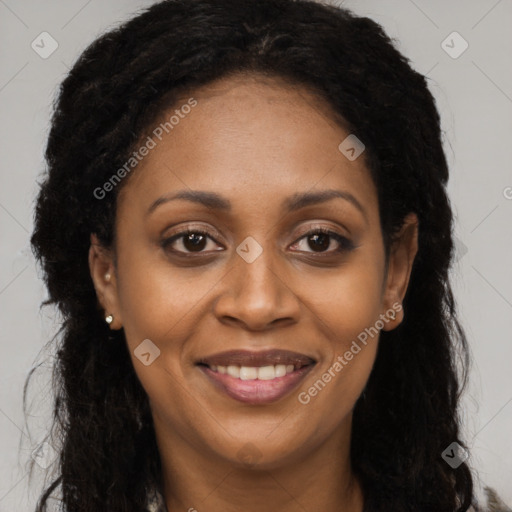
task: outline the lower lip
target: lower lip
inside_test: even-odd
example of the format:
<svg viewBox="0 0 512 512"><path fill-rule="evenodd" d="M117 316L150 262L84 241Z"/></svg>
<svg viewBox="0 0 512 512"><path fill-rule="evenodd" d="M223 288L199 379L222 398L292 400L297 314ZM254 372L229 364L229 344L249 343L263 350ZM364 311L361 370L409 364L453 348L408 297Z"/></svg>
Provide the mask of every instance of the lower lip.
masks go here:
<svg viewBox="0 0 512 512"><path fill-rule="evenodd" d="M232 398L241 402L248 404L266 404L274 402L282 398L296 388L299 384L311 370L315 364L310 364L283 376L275 378L271 380L242 380L231 376L227 374L223 374L213 371L209 367L201 365L199 367L204 374L219 388Z"/></svg>

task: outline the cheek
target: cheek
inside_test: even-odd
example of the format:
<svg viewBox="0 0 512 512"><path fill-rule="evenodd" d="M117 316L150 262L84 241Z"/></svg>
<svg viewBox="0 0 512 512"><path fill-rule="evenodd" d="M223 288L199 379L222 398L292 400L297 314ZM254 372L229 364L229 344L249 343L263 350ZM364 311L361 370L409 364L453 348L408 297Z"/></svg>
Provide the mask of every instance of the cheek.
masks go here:
<svg viewBox="0 0 512 512"><path fill-rule="evenodd" d="M375 360L377 344L377 339L373 344L365 347L361 345L360 350L356 353L349 351L352 355L349 361L344 354L338 355L332 360L327 362L317 373L314 379L310 380L307 385L298 391L297 399L308 418L322 418L316 427L317 435L321 438L327 437L340 427L350 415L368 380Z"/></svg>
<svg viewBox="0 0 512 512"><path fill-rule="evenodd" d="M313 313L313 321L317 320L317 325L332 343L333 351L339 354L345 352L353 340L357 338L361 332L375 324L381 312L381 285L383 276L376 262L367 262L362 258L358 259L354 258L354 262L342 267L338 271L322 276L318 274L309 278L303 278L301 285L303 291L302 297L307 306L309 311Z"/></svg>
<svg viewBox="0 0 512 512"><path fill-rule="evenodd" d="M124 330L129 344L133 345L147 338L157 340L185 338L194 331L194 312L208 296L215 284L215 280L210 273L199 274L196 269L186 268L174 268L164 262L151 263L151 257L141 258L135 255L124 257L123 261L119 261L119 272L122 277L118 290Z"/></svg>
<svg viewBox="0 0 512 512"><path fill-rule="evenodd" d="M182 356L187 342L194 334L198 326L197 317L203 301L208 300L208 294L218 280L199 276L189 269L174 269L160 262L152 264L149 257L141 259L126 253L118 262L118 270L121 277L119 289L119 300L123 321L123 326L134 369L141 384L150 398L154 410L167 416L167 420L177 424L185 420L174 415L173 411L189 409L195 405L180 383L184 381L187 368L182 367ZM145 365L140 355L149 352L150 364ZM192 428L190 424L182 428ZM144 340L150 340L153 345Z"/></svg>
<svg viewBox="0 0 512 512"><path fill-rule="evenodd" d="M312 416L317 415L323 418L318 430L326 437L337 428L352 411L368 380L376 358L379 336L379 331L373 328L379 316L379 289L375 282L375 275L367 274L361 277L352 272L349 277L330 282L328 288L318 285L311 288L311 306L318 330L329 340L329 355L317 372L315 378L308 380L307 384L298 391L297 399Z"/></svg>
<svg viewBox="0 0 512 512"><path fill-rule="evenodd" d="M379 331L376 326L381 310L381 286L383 275L377 261L366 260L362 258L354 258L352 263L340 268L339 272L332 273L324 278L317 275L314 279L304 279L301 284L305 303L317 330L329 341L329 355L319 371L317 379L310 388L304 390L312 400L325 407L335 404L340 408L334 415L339 419L351 409L364 388L373 366L378 348Z"/></svg>

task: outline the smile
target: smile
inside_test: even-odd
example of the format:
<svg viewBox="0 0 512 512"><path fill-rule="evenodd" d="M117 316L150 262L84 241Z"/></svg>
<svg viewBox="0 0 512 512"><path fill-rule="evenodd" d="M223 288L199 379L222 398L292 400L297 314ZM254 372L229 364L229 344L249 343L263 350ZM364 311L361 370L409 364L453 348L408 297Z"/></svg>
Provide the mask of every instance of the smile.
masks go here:
<svg viewBox="0 0 512 512"><path fill-rule="evenodd" d="M242 380L272 380L276 378L282 377L287 374L292 373L295 369L294 365L283 365L279 364L277 365L273 365L257 367L253 367L233 365L228 366L212 365L210 369L222 374L227 374L234 378L238 378Z"/></svg>
<svg viewBox="0 0 512 512"><path fill-rule="evenodd" d="M197 366L207 377L210 383L214 385L216 389L236 400L248 404L266 404L276 402L287 395L298 386L316 364L312 363L304 366L299 365L298 369L293 365L270 365L258 367L252 367L231 365L227 366L210 366L202 364Z"/></svg>

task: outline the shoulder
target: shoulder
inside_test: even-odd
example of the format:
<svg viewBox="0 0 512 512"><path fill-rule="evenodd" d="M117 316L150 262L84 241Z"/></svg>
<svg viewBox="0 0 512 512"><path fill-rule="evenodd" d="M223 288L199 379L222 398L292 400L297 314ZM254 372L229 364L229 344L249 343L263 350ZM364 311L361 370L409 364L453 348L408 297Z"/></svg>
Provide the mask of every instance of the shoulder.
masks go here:
<svg viewBox="0 0 512 512"><path fill-rule="evenodd" d="M478 504L477 503L475 507L471 506L468 510L468 512L512 512L512 508L508 507L493 488L486 486L484 488L486 499L486 503Z"/></svg>
<svg viewBox="0 0 512 512"><path fill-rule="evenodd" d="M493 488L485 487L486 501L487 503L481 505L477 503L476 507L472 506L468 509L468 512L512 512L512 508L508 507ZM147 512L168 512L162 495L158 490L154 490L148 495L147 504Z"/></svg>

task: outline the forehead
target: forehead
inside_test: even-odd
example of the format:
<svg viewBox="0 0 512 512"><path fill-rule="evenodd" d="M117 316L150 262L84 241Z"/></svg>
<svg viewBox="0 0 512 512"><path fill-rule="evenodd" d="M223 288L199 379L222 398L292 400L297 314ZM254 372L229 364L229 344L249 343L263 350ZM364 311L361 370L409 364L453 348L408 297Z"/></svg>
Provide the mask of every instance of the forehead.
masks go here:
<svg viewBox="0 0 512 512"><path fill-rule="evenodd" d="M140 163L121 192L120 201L126 196L131 207L147 205L160 195L179 189L212 190L246 206L250 202L261 205L295 193L317 188L343 188L351 190L363 202L376 201L376 193L369 173L364 164L364 155L353 161L348 160L338 147L350 134L325 100L311 90L293 85L278 78L242 75L219 80L180 96L171 109L166 109L156 124L167 122L168 131L164 130L160 140L153 136L156 145ZM191 98L196 102L192 108L184 107L191 104ZM147 133L152 134L154 127L149 127Z"/></svg>

